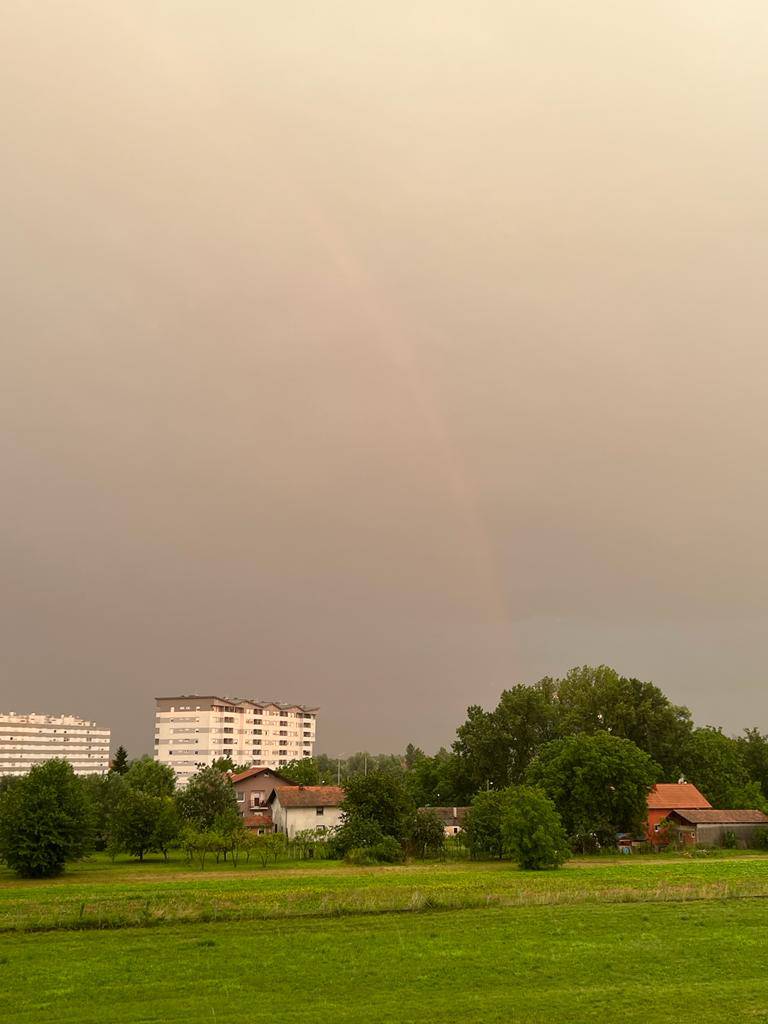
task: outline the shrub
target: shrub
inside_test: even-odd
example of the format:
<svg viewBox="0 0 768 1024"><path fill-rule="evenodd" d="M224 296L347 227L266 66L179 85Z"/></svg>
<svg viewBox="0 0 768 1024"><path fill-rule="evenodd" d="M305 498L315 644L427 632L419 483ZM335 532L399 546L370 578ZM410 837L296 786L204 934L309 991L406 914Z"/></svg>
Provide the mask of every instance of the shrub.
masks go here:
<svg viewBox="0 0 768 1024"><path fill-rule="evenodd" d="M345 857L349 850L374 847L384 839L384 835L378 824L370 819L353 814L348 814L342 825L338 827L329 841L329 856L340 859Z"/></svg>
<svg viewBox="0 0 768 1024"><path fill-rule="evenodd" d="M723 834L722 843L722 847L726 849L735 849L738 844L737 836L733 831L728 830Z"/></svg>
<svg viewBox="0 0 768 1024"><path fill-rule="evenodd" d="M533 787L521 786L507 789L502 818L502 832L506 848L524 870L539 870L559 867L569 858L568 840L555 806L543 791Z"/></svg>
<svg viewBox="0 0 768 1024"><path fill-rule="evenodd" d="M768 828L759 828L755 830L752 844L755 849L768 850Z"/></svg>
<svg viewBox="0 0 768 1024"><path fill-rule="evenodd" d="M436 811L429 809L417 811L409 823L407 832L409 847L417 856L423 859L430 853L437 855L443 851L445 839L445 832L443 823Z"/></svg>
<svg viewBox="0 0 768 1024"><path fill-rule="evenodd" d="M371 853L376 861L383 863L402 863L405 859L405 854L400 844L393 836L385 836L382 840L371 848Z"/></svg>

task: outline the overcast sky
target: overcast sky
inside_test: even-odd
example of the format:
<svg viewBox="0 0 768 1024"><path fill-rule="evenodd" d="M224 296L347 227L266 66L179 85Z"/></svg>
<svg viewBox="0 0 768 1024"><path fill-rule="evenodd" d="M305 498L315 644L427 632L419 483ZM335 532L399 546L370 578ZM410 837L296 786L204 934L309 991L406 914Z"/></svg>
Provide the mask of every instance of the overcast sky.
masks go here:
<svg viewBox="0 0 768 1024"><path fill-rule="evenodd" d="M8 0L0 45L1 477L0 710L79 713L106 723L133 754L151 750L153 696L189 692L263 696L320 705L319 749L335 753L447 744L469 703L494 704L502 687L601 661L656 683L704 723L768 728L768 408L768 11L764 0L617 0L427 0L423 2L203 0Z"/></svg>

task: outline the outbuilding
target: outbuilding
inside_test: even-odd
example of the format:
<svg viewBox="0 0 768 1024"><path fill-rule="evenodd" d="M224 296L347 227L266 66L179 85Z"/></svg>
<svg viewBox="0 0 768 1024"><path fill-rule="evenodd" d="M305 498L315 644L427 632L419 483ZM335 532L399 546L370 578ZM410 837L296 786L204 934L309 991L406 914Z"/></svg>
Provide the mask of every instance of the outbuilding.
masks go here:
<svg viewBox="0 0 768 1024"><path fill-rule="evenodd" d="M736 836L736 843L739 848L745 848L752 845L757 829L768 827L768 817L762 811L737 809L725 810L705 808L692 810L675 809L669 813L668 820L672 823L678 841L681 845L722 846L727 832Z"/></svg>

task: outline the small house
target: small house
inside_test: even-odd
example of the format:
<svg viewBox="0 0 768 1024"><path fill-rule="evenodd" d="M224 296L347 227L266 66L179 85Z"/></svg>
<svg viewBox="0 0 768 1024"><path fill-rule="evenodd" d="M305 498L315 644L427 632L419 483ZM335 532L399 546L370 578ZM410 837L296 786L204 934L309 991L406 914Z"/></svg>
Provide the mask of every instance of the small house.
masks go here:
<svg viewBox="0 0 768 1024"><path fill-rule="evenodd" d="M335 786L300 786L274 788L268 799L275 830L293 838L298 832L310 829L330 829L341 824L342 817L341 804L345 796L345 789Z"/></svg>
<svg viewBox="0 0 768 1024"><path fill-rule="evenodd" d="M419 808L420 811L428 811L433 812L438 815L442 822L444 827L444 833L446 837L452 837L458 835L462 832L465 818L467 813L471 808L465 806L463 807L427 807Z"/></svg>

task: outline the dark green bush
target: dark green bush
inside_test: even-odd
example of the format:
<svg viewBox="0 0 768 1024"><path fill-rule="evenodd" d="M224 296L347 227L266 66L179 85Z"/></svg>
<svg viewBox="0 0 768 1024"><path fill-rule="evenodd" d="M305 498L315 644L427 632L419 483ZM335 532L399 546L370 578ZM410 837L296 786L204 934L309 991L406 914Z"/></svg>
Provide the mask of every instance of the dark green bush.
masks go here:
<svg viewBox="0 0 768 1024"><path fill-rule="evenodd" d="M399 842L393 836L385 836L381 841L371 848L371 853L378 862L385 863L402 863L405 859L405 854Z"/></svg>

